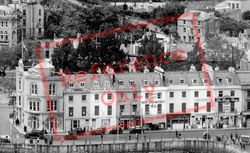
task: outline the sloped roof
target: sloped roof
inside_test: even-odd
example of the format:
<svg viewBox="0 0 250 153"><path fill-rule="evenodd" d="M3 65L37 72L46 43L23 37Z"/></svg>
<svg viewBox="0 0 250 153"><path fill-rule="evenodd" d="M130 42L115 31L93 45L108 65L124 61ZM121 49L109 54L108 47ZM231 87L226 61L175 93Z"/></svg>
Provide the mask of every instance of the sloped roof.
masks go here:
<svg viewBox="0 0 250 153"><path fill-rule="evenodd" d="M44 60L43 61L33 67L33 68L38 69L42 68L47 69L54 69L54 66L50 63Z"/></svg>
<svg viewBox="0 0 250 153"><path fill-rule="evenodd" d="M10 7L2 5L2 7L0 4L0 16L11 15L12 15L13 11Z"/></svg>

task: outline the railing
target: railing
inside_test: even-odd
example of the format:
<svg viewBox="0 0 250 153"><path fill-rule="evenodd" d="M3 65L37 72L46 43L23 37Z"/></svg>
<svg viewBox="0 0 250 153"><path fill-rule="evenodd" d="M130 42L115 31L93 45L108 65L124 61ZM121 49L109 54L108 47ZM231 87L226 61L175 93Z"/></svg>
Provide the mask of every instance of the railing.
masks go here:
<svg viewBox="0 0 250 153"><path fill-rule="evenodd" d="M243 153L243 151L237 147L227 144L219 142L194 139L188 139L184 140L182 139L176 140L170 140L150 141L150 140L138 142L122 142L118 143L112 142L114 143L93 144L85 142L83 145L51 145L53 146L47 145L26 145L18 144L14 145L6 144L0 144L0 152L8 153L12 152L23 153L35 153L33 152L40 153L86 153L84 152L91 153L114 153L137 152L162 152L166 153L178 151L193 151L204 152L208 151L212 153L218 153L216 152L227 153Z"/></svg>

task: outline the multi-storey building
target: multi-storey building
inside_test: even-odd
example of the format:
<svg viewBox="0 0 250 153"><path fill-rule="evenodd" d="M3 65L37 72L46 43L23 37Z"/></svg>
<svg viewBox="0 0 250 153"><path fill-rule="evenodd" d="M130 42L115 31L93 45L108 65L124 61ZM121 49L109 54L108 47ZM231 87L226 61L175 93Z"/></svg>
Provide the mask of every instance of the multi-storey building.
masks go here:
<svg viewBox="0 0 250 153"><path fill-rule="evenodd" d="M102 128L117 125L118 121L117 114L117 110L116 96L115 91L113 87L111 78L107 76L100 74L89 74L85 76L79 75L77 81L74 75L64 76L68 78L66 83L67 87L64 93L65 126L65 130L69 131L73 130L77 128L81 128L87 130L93 130L98 128ZM95 79L92 77L96 77Z"/></svg>
<svg viewBox="0 0 250 153"><path fill-rule="evenodd" d="M196 41L196 33L194 30L194 24L193 20L194 20L193 16L194 16L197 23L198 28L198 32L200 37L201 42L204 42L208 36L209 37L210 37L215 35L219 33L219 22L218 18L214 16L214 12L210 12L208 13L204 11L198 11L194 10L188 11L186 9L186 13L185 13L179 17L177 23L178 23L177 30L179 36L181 41L184 42L188 43L192 43Z"/></svg>
<svg viewBox="0 0 250 153"><path fill-rule="evenodd" d="M22 126L26 126L29 131L36 129L41 130L43 129L51 133L54 130L59 131L63 131L64 125L63 114L64 116L63 109L64 111L63 104L63 89L61 85L60 76L54 76L54 66L49 63L44 61L33 67L25 71L22 61L20 59L19 65L16 69L16 85L17 98L15 119L19 119ZM47 81L43 81L43 77L45 77ZM53 115L50 114L53 113Z"/></svg>
<svg viewBox="0 0 250 153"><path fill-rule="evenodd" d="M0 47L10 47L16 44L17 44L17 16L15 11L9 7L7 6L0 6Z"/></svg>
<svg viewBox="0 0 250 153"><path fill-rule="evenodd" d="M30 1L32 2L28 2L25 4L23 4L21 9L22 13L21 26L20 24L22 31L22 37L25 39L38 38L42 38L44 35L44 10L43 6L36 2Z"/></svg>

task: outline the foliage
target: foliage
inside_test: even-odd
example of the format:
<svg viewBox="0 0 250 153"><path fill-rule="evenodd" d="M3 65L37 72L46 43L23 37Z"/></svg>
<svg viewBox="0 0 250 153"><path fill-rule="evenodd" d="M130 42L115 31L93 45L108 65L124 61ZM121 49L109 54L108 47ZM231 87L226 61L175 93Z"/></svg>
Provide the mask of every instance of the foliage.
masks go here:
<svg viewBox="0 0 250 153"><path fill-rule="evenodd" d="M220 31L225 32L229 32L229 35L232 36L237 37L240 31L249 27L250 26L246 23L241 21L239 21L229 18L221 18L220 21Z"/></svg>

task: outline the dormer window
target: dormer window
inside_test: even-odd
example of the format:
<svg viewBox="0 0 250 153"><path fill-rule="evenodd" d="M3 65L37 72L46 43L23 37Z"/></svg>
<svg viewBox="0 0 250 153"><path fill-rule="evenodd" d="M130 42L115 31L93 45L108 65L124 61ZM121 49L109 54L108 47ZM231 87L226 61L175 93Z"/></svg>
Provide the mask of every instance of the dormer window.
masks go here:
<svg viewBox="0 0 250 153"><path fill-rule="evenodd" d="M169 80L169 84L173 84L175 82L173 80Z"/></svg>
<svg viewBox="0 0 250 153"><path fill-rule="evenodd" d="M81 87L85 87L85 82L81 82L80 85Z"/></svg>
<svg viewBox="0 0 250 153"><path fill-rule="evenodd" d="M180 84L184 84L185 83L184 79L180 79L179 83L180 81Z"/></svg>
<svg viewBox="0 0 250 153"><path fill-rule="evenodd" d="M99 82L98 81L94 81L93 84L94 87L98 87L99 86Z"/></svg>
<svg viewBox="0 0 250 153"><path fill-rule="evenodd" d="M232 79L230 78L228 78L226 79L229 84L232 83Z"/></svg>
<svg viewBox="0 0 250 153"><path fill-rule="evenodd" d="M110 87L110 81L105 81L105 85L106 87Z"/></svg>
<svg viewBox="0 0 250 153"><path fill-rule="evenodd" d="M192 80L193 84L197 84L197 79L194 79Z"/></svg>
<svg viewBox="0 0 250 153"><path fill-rule="evenodd" d="M148 80L144 80L143 83L145 85L149 85L149 81Z"/></svg>
<svg viewBox="0 0 250 153"><path fill-rule="evenodd" d="M136 83L132 80L130 80L129 83L130 85L134 85Z"/></svg>
<svg viewBox="0 0 250 153"><path fill-rule="evenodd" d="M204 84L208 84L209 83L208 79L205 79L203 80Z"/></svg>
<svg viewBox="0 0 250 153"><path fill-rule="evenodd" d="M222 84L222 79L220 78L217 79L218 84Z"/></svg>
<svg viewBox="0 0 250 153"><path fill-rule="evenodd" d="M159 80L156 80L154 81L155 85L159 85L160 84Z"/></svg>
<svg viewBox="0 0 250 153"><path fill-rule="evenodd" d="M71 81L69 84L70 89L71 88L75 86L74 85Z"/></svg>
<svg viewBox="0 0 250 153"><path fill-rule="evenodd" d="M118 85L124 85L124 81L122 80L118 80Z"/></svg>

